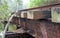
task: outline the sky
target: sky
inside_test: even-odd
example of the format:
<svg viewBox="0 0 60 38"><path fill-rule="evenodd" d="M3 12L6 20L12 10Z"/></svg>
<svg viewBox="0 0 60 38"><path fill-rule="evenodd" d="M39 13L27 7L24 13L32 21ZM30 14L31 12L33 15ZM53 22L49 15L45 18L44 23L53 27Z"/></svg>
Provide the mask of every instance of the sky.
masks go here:
<svg viewBox="0 0 60 38"><path fill-rule="evenodd" d="M23 0L23 8L24 6L23 10L24 9L28 8L28 3L29 5L30 0Z"/></svg>
<svg viewBox="0 0 60 38"><path fill-rule="evenodd" d="M11 7L15 12L17 10L16 1L17 0L6 0L8 3L9 7ZM21 1L22 5L18 5L18 8L19 10L28 8L29 0L22 0L22 3Z"/></svg>

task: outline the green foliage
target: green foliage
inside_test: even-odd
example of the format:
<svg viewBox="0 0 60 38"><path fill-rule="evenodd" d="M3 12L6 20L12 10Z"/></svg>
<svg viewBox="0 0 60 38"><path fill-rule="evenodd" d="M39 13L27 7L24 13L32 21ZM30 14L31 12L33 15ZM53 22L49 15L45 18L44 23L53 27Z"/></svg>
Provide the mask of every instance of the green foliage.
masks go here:
<svg viewBox="0 0 60 38"><path fill-rule="evenodd" d="M16 25L12 24L10 24L8 30L8 31L12 31L17 29Z"/></svg>
<svg viewBox="0 0 60 38"><path fill-rule="evenodd" d="M11 11L8 9L8 5L6 1L3 2L5 3L0 4L0 18L4 20L8 18L7 17L11 14L9 12Z"/></svg>
<svg viewBox="0 0 60 38"><path fill-rule="evenodd" d="M60 1L58 0L30 0L30 2L28 6L29 7L34 7L43 6L52 4L57 3Z"/></svg>
<svg viewBox="0 0 60 38"><path fill-rule="evenodd" d="M42 2L38 0L39 1L35 0L30 0L30 7L39 6L41 5L38 3Z"/></svg>
<svg viewBox="0 0 60 38"><path fill-rule="evenodd" d="M11 13L11 9L8 7L8 3L4 0L2 3L1 5L0 3L0 18L1 20L0 21L3 20L7 20L9 17ZM4 28L4 27L3 23L0 22L0 30L1 32Z"/></svg>
<svg viewBox="0 0 60 38"><path fill-rule="evenodd" d="M29 7L36 7L45 5L46 4L43 4L47 2L44 0L30 0Z"/></svg>
<svg viewBox="0 0 60 38"><path fill-rule="evenodd" d="M0 32L4 30L4 26L1 22L0 25Z"/></svg>

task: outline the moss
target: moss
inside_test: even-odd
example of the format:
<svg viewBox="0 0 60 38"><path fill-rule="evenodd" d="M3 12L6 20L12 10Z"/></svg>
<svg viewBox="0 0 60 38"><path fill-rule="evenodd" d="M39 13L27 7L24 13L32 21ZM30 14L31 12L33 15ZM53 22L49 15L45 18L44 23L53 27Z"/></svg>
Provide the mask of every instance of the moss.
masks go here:
<svg viewBox="0 0 60 38"><path fill-rule="evenodd" d="M12 31L17 29L16 25L12 24L11 23L8 29L8 31Z"/></svg>
<svg viewBox="0 0 60 38"><path fill-rule="evenodd" d="M0 25L0 32L4 30L4 26L1 22Z"/></svg>

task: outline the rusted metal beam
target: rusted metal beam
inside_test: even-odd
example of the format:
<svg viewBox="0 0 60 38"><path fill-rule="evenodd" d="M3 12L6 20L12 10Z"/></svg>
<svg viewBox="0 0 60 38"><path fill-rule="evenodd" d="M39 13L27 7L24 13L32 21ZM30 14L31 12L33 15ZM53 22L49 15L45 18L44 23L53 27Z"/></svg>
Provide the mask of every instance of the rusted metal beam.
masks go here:
<svg viewBox="0 0 60 38"><path fill-rule="evenodd" d="M56 3L58 4L54 4L45 6L37 7L31 8L20 10L21 11L26 11L38 9L45 9L57 6L60 6L60 3Z"/></svg>

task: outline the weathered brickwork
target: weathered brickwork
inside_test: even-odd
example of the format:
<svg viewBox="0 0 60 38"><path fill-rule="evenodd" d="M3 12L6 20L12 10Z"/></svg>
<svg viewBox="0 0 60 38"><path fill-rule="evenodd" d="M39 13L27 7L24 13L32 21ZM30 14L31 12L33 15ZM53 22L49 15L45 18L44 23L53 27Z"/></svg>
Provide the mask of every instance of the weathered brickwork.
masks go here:
<svg viewBox="0 0 60 38"><path fill-rule="evenodd" d="M29 33L30 34L34 36L36 38L60 38L60 24L56 23L52 23L51 21L47 20L32 20L24 19L20 19L20 25L26 30L30 30Z"/></svg>
<svg viewBox="0 0 60 38"><path fill-rule="evenodd" d="M33 34L37 35L34 37L39 38L60 38L60 24L54 23L50 22L52 21L44 20L38 20L40 21L36 20L28 20L27 19L26 24L25 26L28 27L26 28L34 31ZM31 32L31 34L32 34L32 33Z"/></svg>

